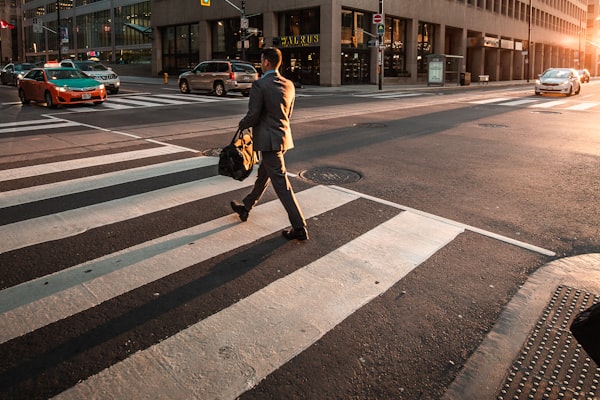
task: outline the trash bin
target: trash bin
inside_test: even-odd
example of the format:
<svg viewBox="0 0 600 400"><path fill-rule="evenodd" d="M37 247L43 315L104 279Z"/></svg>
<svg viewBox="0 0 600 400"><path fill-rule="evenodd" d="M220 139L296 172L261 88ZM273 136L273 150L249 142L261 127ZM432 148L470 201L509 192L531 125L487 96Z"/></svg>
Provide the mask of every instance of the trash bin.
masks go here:
<svg viewBox="0 0 600 400"><path fill-rule="evenodd" d="M471 73L469 72L465 72L460 74L460 85L462 86L466 86L470 85L471 81Z"/></svg>

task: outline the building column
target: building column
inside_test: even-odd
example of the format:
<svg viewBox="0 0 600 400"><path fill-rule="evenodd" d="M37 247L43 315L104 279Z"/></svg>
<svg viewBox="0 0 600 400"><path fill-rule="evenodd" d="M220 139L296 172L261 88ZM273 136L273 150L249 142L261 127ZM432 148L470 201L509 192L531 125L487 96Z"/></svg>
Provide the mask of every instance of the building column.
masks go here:
<svg viewBox="0 0 600 400"><path fill-rule="evenodd" d="M326 2L321 5L320 13L320 86L341 86L341 5L336 2Z"/></svg>
<svg viewBox="0 0 600 400"><path fill-rule="evenodd" d="M407 69L410 74L410 82L414 84L418 82L418 70L417 59L418 53L417 49L418 37L418 27L419 19L412 19L408 21L408 33L406 51Z"/></svg>

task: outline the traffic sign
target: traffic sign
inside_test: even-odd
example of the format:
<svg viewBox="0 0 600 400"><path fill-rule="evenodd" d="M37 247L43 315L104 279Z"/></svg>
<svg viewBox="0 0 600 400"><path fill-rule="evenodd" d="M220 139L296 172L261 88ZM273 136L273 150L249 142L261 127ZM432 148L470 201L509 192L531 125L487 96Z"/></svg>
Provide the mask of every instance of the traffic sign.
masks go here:
<svg viewBox="0 0 600 400"><path fill-rule="evenodd" d="M373 24L378 24L383 22L383 15L381 14L373 14L372 20L373 22Z"/></svg>
<svg viewBox="0 0 600 400"><path fill-rule="evenodd" d="M377 23L377 34L379 35L383 35L385 32L385 25L383 23L379 23L378 25Z"/></svg>

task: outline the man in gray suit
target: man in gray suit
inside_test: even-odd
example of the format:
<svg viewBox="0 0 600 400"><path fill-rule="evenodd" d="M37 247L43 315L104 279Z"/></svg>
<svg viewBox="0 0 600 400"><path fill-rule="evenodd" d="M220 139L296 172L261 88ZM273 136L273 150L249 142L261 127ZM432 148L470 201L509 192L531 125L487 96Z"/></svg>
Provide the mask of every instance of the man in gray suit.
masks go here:
<svg viewBox="0 0 600 400"><path fill-rule="evenodd" d="M282 231L282 235L289 240L305 240L309 239L305 220L298 204L290 182L287 176L284 157L286 151L294 147L290 126L290 121L295 99L295 88L293 83L280 75L278 69L281 64L282 58L280 50L275 48L264 48L261 54L261 63L263 75L260 79L254 82L250 94L248 110L246 115L239 123L239 129L253 128L253 141L254 151L261 151L261 161L258 171L258 176L253 189L243 200L242 204L232 201L230 206L239 216L242 221L246 221L250 211L258 202L271 182L276 193L287 212L291 225L291 229Z"/></svg>

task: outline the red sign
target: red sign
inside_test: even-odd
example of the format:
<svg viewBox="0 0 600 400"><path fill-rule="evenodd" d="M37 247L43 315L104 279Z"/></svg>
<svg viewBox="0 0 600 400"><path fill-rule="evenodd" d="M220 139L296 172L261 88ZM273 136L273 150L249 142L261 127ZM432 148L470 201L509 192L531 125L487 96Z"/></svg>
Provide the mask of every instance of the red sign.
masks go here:
<svg viewBox="0 0 600 400"><path fill-rule="evenodd" d="M373 24L378 24L383 22L383 18L382 14L374 14L372 20L373 20Z"/></svg>

